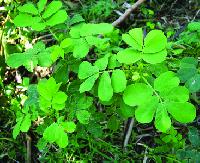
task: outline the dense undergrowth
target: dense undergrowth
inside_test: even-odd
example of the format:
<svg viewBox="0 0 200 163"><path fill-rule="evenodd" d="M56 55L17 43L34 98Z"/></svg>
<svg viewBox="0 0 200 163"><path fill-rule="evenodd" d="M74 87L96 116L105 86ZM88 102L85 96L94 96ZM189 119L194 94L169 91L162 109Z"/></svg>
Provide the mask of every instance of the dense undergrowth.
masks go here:
<svg viewBox="0 0 200 163"><path fill-rule="evenodd" d="M1 22L0 35L1 46L0 64L0 162L159 162L200 162L199 104L200 78L199 60L200 48L200 35L199 6L198 1L181 1L180 8L184 9L185 13L177 8L178 1L146 1L142 4L117 27L111 24L127 9L135 2L106 0L72 1L47 0L31 1L0 1L0 18Z"/></svg>

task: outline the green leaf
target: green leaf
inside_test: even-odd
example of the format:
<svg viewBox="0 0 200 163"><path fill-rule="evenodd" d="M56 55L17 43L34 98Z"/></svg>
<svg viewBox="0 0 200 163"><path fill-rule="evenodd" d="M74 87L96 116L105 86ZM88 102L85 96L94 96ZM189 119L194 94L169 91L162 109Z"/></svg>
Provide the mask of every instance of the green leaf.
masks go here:
<svg viewBox="0 0 200 163"><path fill-rule="evenodd" d="M43 79L44 80L40 80L40 82L38 84L38 91L40 95L41 96L45 98L46 97L48 101L50 99L51 100L50 96L51 97L56 93L57 93L60 87L60 84L56 84L56 82L54 78L52 77L47 80Z"/></svg>
<svg viewBox="0 0 200 163"><path fill-rule="evenodd" d="M154 30L150 31L147 35L144 40L144 45L143 52L146 53L154 53L159 52L166 48L167 43L167 39L163 32L160 30Z"/></svg>
<svg viewBox="0 0 200 163"><path fill-rule="evenodd" d="M12 54L8 57L6 62L9 67L16 68L22 65L23 65L23 63L25 59L25 55L21 53L16 53Z"/></svg>
<svg viewBox="0 0 200 163"><path fill-rule="evenodd" d="M92 64L86 61L84 61L80 64L78 74L79 79L85 79L95 74L99 73L99 70L97 66L92 66Z"/></svg>
<svg viewBox="0 0 200 163"><path fill-rule="evenodd" d="M197 68L196 68L198 64L198 60L192 57L186 57L182 59L180 63L180 68L177 73L178 76L182 82L185 82L192 77L197 74Z"/></svg>
<svg viewBox="0 0 200 163"><path fill-rule="evenodd" d="M123 40L130 46L134 49L137 50L142 51L143 41L143 33L142 28L135 28L131 30L130 29L129 34L123 34L122 36L122 40Z"/></svg>
<svg viewBox="0 0 200 163"><path fill-rule="evenodd" d="M93 104L93 98L85 95L83 94L78 97L78 101L76 106L78 107L76 108L82 109L82 110L90 108Z"/></svg>
<svg viewBox="0 0 200 163"><path fill-rule="evenodd" d="M46 8L42 16L44 19L45 19L49 17L58 11L62 6L62 2L58 1L52 1Z"/></svg>
<svg viewBox="0 0 200 163"><path fill-rule="evenodd" d="M81 28L80 35L83 36L97 35L101 34L105 34L109 33L113 31L113 27L112 24L102 23L97 24L93 24L87 23L89 24L83 24L83 26Z"/></svg>
<svg viewBox="0 0 200 163"><path fill-rule="evenodd" d="M69 38L66 38L61 42L60 47L63 48L68 48L72 46L73 46L73 42L74 44L73 39Z"/></svg>
<svg viewBox="0 0 200 163"><path fill-rule="evenodd" d="M143 83L135 83L137 84L132 84L128 86L127 87L124 92L123 97L123 99L125 103L126 104L130 106L134 106L141 105L146 102L147 99L151 98L151 97L153 93L152 89L150 87Z"/></svg>
<svg viewBox="0 0 200 163"><path fill-rule="evenodd" d="M98 97L99 97L101 101L107 101L111 100L111 99L113 95L113 89L111 83L111 79L109 73L105 71L102 75L101 75L99 84L98 89Z"/></svg>
<svg viewBox="0 0 200 163"><path fill-rule="evenodd" d="M99 76L99 72L98 74L95 74L90 77L87 79L81 84L79 89L80 93L87 92L85 91L90 91L94 85L95 82Z"/></svg>
<svg viewBox="0 0 200 163"><path fill-rule="evenodd" d="M108 63L108 67L109 69L113 69L117 67L120 67L120 64L117 60L117 55L113 54L111 54L111 58L110 56Z"/></svg>
<svg viewBox="0 0 200 163"><path fill-rule="evenodd" d="M88 36L85 38L87 42L90 46L94 46L93 45L99 48L101 48L102 45L103 47L103 43L104 45L107 41L108 43L108 38L103 39L105 38L99 38L96 36Z"/></svg>
<svg viewBox="0 0 200 163"><path fill-rule="evenodd" d="M113 91L116 93L123 92L125 90L127 82L125 74L122 70L116 69L118 70L114 70L112 73L111 79L112 83Z"/></svg>
<svg viewBox="0 0 200 163"><path fill-rule="evenodd" d="M157 109L156 111L155 122L155 126L158 130L163 132L165 133L169 130L171 126L171 122L170 117L169 117L167 112L166 105L164 104L159 104Z"/></svg>
<svg viewBox="0 0 200 163"><path fill-rule="evenodd" d="M194 118L195 120L196 115L196 111L195 107L191 104L187 102L182 103L174 102L169 102L171 103L166 103L168 104L167 107L168 112L173 116L173 118L182 123L186 123L193 122Z"/></svg>
<svg viewBox="0 0 200 163"><path fill-rule="evenodd" d="M146 99L146 102L142 104L136 109L135 113L135 117L138 122L143 123L149 123L153 120L154 116L155 113L159 102L158 98L154 96L150 97L152 98Z"/></svg>
<svg viewBox="0 0 200 163"><path fill-rule="evenodd" d="M187 88L183 86L176 86L178 87L174 87L171 91L168 92L170 93L165 94L163 97L165 100L177 102L184 102L188 101L189 97L189 92Z"/></svg>
<svg viewBox="0 0 200 163"><path fill-rule="evenodd" d="M59 137L58 131L59 133L59 127L57 123L54 123L52 124L48 127L46 128L43 134L43 138L49 142L52 143L56 141Z"/></svg>
<svg viewBox="0 0 200 163"><path fill-rule="evenodd" d="M192 22L190 23L189 23L187 28L191 31L196 31L200 30L200 22Z"/></svg>
<svg viewBox="0 0 200 163"><path fill-rule="evenodd" d="M63 92L56 92L58 93L54 94L53 98L52 103L58 104L62 104L66 102L64 101L66 101L68 96Z"/></svg>
<svg viewBox="0 0 200 163"><path fill-rule="evenodd" d="M110 118L107 125L108 129L115 131L119 128L120 121L119 118L113 115L114 116L110 116L112 117Z"/></svg>
<svg viewBox="0 0 200 163"><path fill-rule="evenodd" d="M109 57L105 56L104 57L97 60L97 61L93 64L99 68L99 70L105 70L108 64L108 58Z"/></svg>
<svg viewBox="0 0 200 163"><path fill-rule="evenodd" d="M60 83L58 82L60 82L64 84L68 81L69 78L68 65L64 60L61 60L55 65L54 70L53 77L55 78L56 82Z"/></svg>
<svg viewBox="0 0 200 163"><path fill-rule="evenodd" d="M54 63L59 57L62 57L64 60L64 51L60 46L56 45L54 46L53 47L53 51L51 53L51 58Z"/></svg>
<svg viewBox="0 0 200 163"><path fill-rule="evenodd" d="M34 5L34 4L29 2L29 3L26 4L22 6L18 7L18 9L20 12L27 13L34 15L38 15L38 11Z"/></svg>
<svg viewBox="0 0 200 163"><path fill-rule="evenodd" d="M46 21L46 25L47 25L51 27L52 27L59 24L63 23L67 20L68 16L65 10L60 10L52 16Z"/></svg>
<svg viewBox="0 0 200 163"><path fill-rule="evenodd" d="M76 124L72 121L68 121L70 122L63 122L62 125L65 131L69 133L73 133L74 132L76 128Z"/></svg>
<svg viewBox="0 0 200 163"><path fill-rule="evenodd" d="M80 123L84 124L88 124L89 123L90 115L91 115L88 111L84 110L80 110L76 112L77 119L78 119Z"/></svg>
<svg viewBox="0 0 200 163"><path fill-rule="evenodd" d="M21 13L15 17L13 21L14 21L14 24L18 27L22 27L33 26L31 25L35 22L33 22L33 17L31 15L25 14L21 14Z"/></svg>
<svg viewBox="0 0 200 163"><path fill-rule="evenodd" d="M197 74L197 72L198 72L196 68L192 66L193 67L181 68L179 69L177 73L177 76L180 78L181 82L185 82L189 79L193 77L193 76Z"/></svg>
<svg viewBox="0 0 200 163"><path fill-rule="evenodd" d="M41 52L38 54L38 64L43 67L50 67L52 63L51 57L49 52L45 51Z"/></svg>
<svg viewBox="0 0 200 163"><path fill-rule="evenodd" d="M24 118L21 124L20 130L23 132L27 132L29 129L31 125L31 115L29 114L27 114Z"/></svg>
<svg viewBox="0 0 200 163"><path fill-rule="evenodd" d="M191 93L194 93L199 91L200 89L200 74L197 74L191 78L187 81L185 85L189 90Z"/></svg>
<svg viewBox="0 0 200 163"><path fill-rule="evenodd" d="M14 126L13 133L13 137L15 140L18 135L19 135L22 121L23 119L23 117L20 117L17 122L18 123Z"/></svg>
<svg viewBox="0 0 200 163"><path fill-rule="evenodd" d="M148 63L153 64L159 63L163 62L166 58L167 54L167 50L165 49L156 53L143 53L142 55L142 59Z"/></svg>
<svg viewBox="0 0 200 163"><path fill-rule="evenodd" d="M188 136L190 143L191 141L192 146L199 147L200 143L199 139L200 141L200 137L199 132L197 128L191 126L190 128L189 126L189 131Z"/></svg>
<svg viewBox="0 0 200 163"><path fill-rule="evenodd" d="M132 64L136 62L141 59L142 56L140 52L135 50L131 48L129 48L118 52L117 55L117 60L121 63L128 64Z"/></svg>
<svg viewBox="0 0 200 163"><path fill-rule="evenodd" d="M50 111L50 109L49 109L51 106L51 101L47 100L44 98L40 96L39 101L39 103L40 109L46 113L49 113Z"/></svg>
<svg viewBox="0 0 200 163"><path fill-rule="evenodd" d="M89 46L87 42L84 38L82 38L78 40L74 48L73 52L73 56L76 58L82 58L86 57L87 53L88 55L89 50Z"/></svg>
<svg viewBox="0 0 200 163"><path fill-rule="evenodd" d="M128 105L125 104L123 100L121 100L120 105L120 107L118 111L117 109L118 114L122 117L126 119L128 119L130 117L134 117L135 113L135 111L134 107L132 107Z"/></svg>
<svg viewBox="0 0 200 163"><path fill-rule="evenodd" d="M52 63L49 53L48 47L46 50L45 47L45 46L43 42L37 42L33 47L33 48L28 49L26 52L22 53L15 53L10 55L7 60L7 64L11 67L16 68L23 65L27 70L32 72L35 66L36 67L38 63L41 66L50 66Z"/></svg>
<svg viewBox="0 0 200 163"><path fill-rule="evenodd" d="M198 60L196 58L190 57L183 57L185 58L181 59L180 66L182 68L188 67L188 66L190 67L194 66L192 67L197 67L198 63Z"/></svg>
<svg viewBox="0 0 200 163"><path fill-rule="evenodd" d="M154 89L160 92L168 92L175 87L177 87L179 85L180 81L179 79L174 72L168 71L164 73L163 73L157 78L155 79L154 84Z"/></svg>
<svg viewBox="0 0 200 163"><path fill-rule="evenodd" d="M31 27L32 27L33 30L37 31L41 31L45 29L46 27L45 23L38 22L34 22Z"/></svg>
<svg viewBox="0 0 200 163"><path fill-rule="evenodd" d="M47 0L39 0L38 4L37 2L38 12L41 13L43 11L47 2Z"/></svg>
<svg viewBox="0 0 200 163"><path fill-rule="evenodd" d="M58 134L59 136L59 137L56 141L56 142L60 148L64 148L67 147L68 143L68 135L61 129L60 129Z"/></svg>

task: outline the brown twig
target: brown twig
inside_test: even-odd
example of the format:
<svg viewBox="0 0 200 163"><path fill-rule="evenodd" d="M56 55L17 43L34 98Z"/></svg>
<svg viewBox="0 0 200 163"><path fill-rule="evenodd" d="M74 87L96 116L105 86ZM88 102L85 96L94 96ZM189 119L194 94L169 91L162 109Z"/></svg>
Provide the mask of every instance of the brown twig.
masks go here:
<svg viewBox="0 0 200 163"><path fill-rule="evenodd" d="M131 6L131 8L127 9L124 14L123 14L116 20L111 24L114 26L114 27L122 23L134 10L142 4L145 0L138 0L136 3Z"/></svg>
<svg viewBox="0 0 200 163"><path fill-rule="evenodd" d="M26 161L27 163L31 163L31 137L28 135L26 135L27 143L27 153L26 158L27 160Z"/></svg>
<svg viewBox="0 0 200 163"><path fill-rule="evenodd" d="M127 150L128 143L131 135L134 123L134 118L131 118L130 121L127 132L126 132L123 146L125 151Z"/></svg>

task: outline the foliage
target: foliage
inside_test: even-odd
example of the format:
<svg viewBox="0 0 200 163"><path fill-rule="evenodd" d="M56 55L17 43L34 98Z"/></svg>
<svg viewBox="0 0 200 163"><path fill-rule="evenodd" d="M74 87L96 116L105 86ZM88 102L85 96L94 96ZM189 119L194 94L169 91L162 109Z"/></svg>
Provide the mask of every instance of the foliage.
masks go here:
<svg viewBox="0 0 200 163"><path fill-rule="evenodd" d="M179 160L182 160L184 162L199 162L200 155L199 152L199 148L200 144L199 139L199 133L198 129L194 127L190 127L189 130L188 136L190 143L190 145L188 145L183 149L179 149L176 154Z"/></svg>
<svg viewBox="0 0 200 163"><path fill-rule="evenodd" d="M22 6L19 6L18 9L20 13L16 16L14 20L13 20L15 25L19 27L30 27L34 30L37 31L41 31L45 29L45 28L52 27L58 24L63 23L66 21L68 16L67 15L66 11L61 9L62 7L62 3L59 1L53 1L49 4L46 7L47 1L48 0L41 0L37 3L37 7L32 3L30 2Z"/></svg>
<svg viewBox="0 0 200 163"><path fill-rule="evenodd" d="M198 61L196 57L186 56L187 48L179 49L174 48L175 44L179 48L186 45L198 47L199 22L193 22L188 25L186 32L181 35L179 40L175 42L168 42L165 32L160 29L155 29L155 24L147 23L148 28L132 28L127 32L123 32L108 23L86 23L89 19L83 13L84 20L81 15L76 14L71 18L70 12L64 9L69 2L63 3L58 0L49 1L45 0L40 0L36 3L32 2L23 3L17 2L13 3L9 23L13 25L12 29L14 34L12 40L15 44L13 49L5 53L5 62L1 69L0 88L0 101L5 105L1 107L13 114L9 132L12 128L12 138L9 134L10 139L18 144L19 140L24 140L26 136L32 137L32 147L37 151L36 158L42 162L49 162L94 161L98 162L107 161L129 161L145 159L146 154L151 159L162 162L162 159L169 161L192 158L197 161L199 144L197 140L199 135L195 128L190 128L189 135L190 145L185 145L185 138L174 128L178 126L192 124L198 114L197 108L199 100L194 100L193 96L197 96L200 89ZM151 131L158 134L159 138L153 139L154 143L147 142L145 153L141 153L142 149L137 150L139 142L134 143L137 134L133 134L128 147L124 147L124 153L121 146L128 133L127 125L132 119L136 119L132 133L139 132L141 126L153 126L153 122L156 129ZM102 15L102 20L108 17L116 6L113 1L98 1L89 10L94 17ZM2 31L2 46L5 50L10 36L4 36L10 26L6 24ZM142 12L148 17L152 17L154 12L143 7ZM45 36L49 36L50 32L50 42L40 40ZM44 76L37 70L50 70ZM193 40L188 42L186 38L190 33ZM18 148L25 153L23 147ZM6 85L9 80L13 81ZM194 150L190 151L191 145Z"/></svg>

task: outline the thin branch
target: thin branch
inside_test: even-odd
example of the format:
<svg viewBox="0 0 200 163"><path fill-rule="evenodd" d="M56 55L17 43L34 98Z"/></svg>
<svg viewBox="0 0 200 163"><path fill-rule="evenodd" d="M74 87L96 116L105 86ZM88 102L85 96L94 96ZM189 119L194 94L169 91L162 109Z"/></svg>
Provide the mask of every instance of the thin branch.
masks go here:
<svg viewBox="0 0 200 163"><path fill-rule="evenodd" d="M31 137L28 135L26 135L27 143L27 153L26 160L27 158L26 162L28 163L31 163Z"/></svg>
<svg viewBox="0 0 200 163"><path fill-rule="evenodd" d="M131 134L133 128L134 122L134 118L131 118L130 123L128 127L128 131L126 133L123 146L126 152L126 148L128 144Z"/></svg>
<svg viewBox="0 0 200 163"><path fill-rule="evenodd" d="M145 0L138 0L136 3L131 6L131 8L127 9L124 14L123 14L116 20L111 24L114 26L114 27L118 25L124 21L134 10L142 4Z"/></svg>

